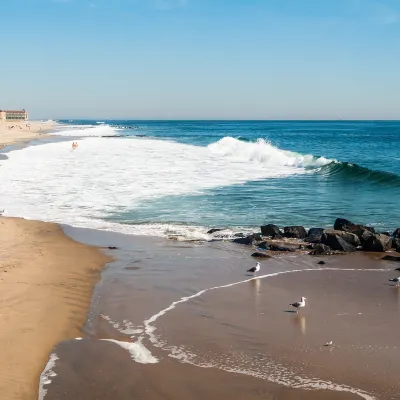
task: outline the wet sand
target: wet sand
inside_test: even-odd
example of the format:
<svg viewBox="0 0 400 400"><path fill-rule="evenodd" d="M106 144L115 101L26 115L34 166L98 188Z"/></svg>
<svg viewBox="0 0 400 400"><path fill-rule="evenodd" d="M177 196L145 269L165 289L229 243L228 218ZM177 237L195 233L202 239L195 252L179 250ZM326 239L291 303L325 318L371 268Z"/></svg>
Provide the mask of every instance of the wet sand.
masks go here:
<svg viewBox="0 0 400 400"><path fill-rule="evenodd" d="M102 284L97 286L86 329L87 340L63 342L54 350L59 358L53 370L57 374L47 386L46 399L116 399L183 398L280 399L396 399L400 390L396 373L400 367L400 351L396 342L399 330L400 290L390 285L387 278L395 276L396 263L377 260L381 256L360 254L326 257L326 267L335 269L321 271L317 263L321 259L305 255L285 255L262 261L260 275L297 270L309 270L253 279L244 271L255 262L250 258L251 248L226 243L188 244L157 238L132 237L80 229L76 235L90 244L121 246L115 253L119 260L111 264L103 274ZM142 364L149 358L139 361L118 345L98 339L111 339L132 343L141 337L143 346L160 361L155 364ZM299 315L289 312L288 304L303 295L307 296L309 304ZM206 288L204 293L180 303L168 310L171 303L185 296L191 296ZM155 329L153 339L144 328ZM160 315L147 326L145 321L156 315ZM323 346L332 339L333 346ZM237 282L233 286L217 288Z"/></svg>
<svg viewBox="0 0 400 400"><path fill-rule="evenodd" d="M0 287L1 293L0 326L0 397L6 399L37 399L39 376L48 359L48 354L61 340L73 338L81 334L81 329L85 322L94 284L99 278L99 272L109 259L97 249L76 242L65 236L58 225L12 218L0 217Z"/></svg>
<svg viewBox="0 0 400 400"><path fill-rule="evenodd" d="M263 399L286 400L355 400L360 397L349 394L340 394L329 391L312 392L292 389L271 384L266 381L242 375L234 374L214 369L202 368L180 363L174 360L164 359L160 364L144 365L132 362L128 353L110 343L85 340L78 342L70 342L61 344L55 350L60 359L57 363L56 372L62 379L54 377L45 399L69 400L73 399L78 400L140 399L163 400L167 399L180 400L191 399L195 400L210 399L214 400L227 399L259 400Z"/></svg>

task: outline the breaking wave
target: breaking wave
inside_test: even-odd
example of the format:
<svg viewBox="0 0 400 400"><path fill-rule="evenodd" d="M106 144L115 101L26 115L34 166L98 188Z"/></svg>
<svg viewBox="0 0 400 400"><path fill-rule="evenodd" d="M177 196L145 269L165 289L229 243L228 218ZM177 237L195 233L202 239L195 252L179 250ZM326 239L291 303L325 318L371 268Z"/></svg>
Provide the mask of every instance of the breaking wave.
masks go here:
<svg viewBox="0 0 400 400"><path fill-rule="evenodd" d="M312 155L304 155L299 153L283 150L276 147L264 139L259 139L255 142L248 142L230 137L225 137L217 142L213 143L208 146L209 150L213 153L225 157L230 157L251 162L256 162L276 167L283 166L301 168L320 167L332 163L334 160L323 157L316 157Z"/></svg>

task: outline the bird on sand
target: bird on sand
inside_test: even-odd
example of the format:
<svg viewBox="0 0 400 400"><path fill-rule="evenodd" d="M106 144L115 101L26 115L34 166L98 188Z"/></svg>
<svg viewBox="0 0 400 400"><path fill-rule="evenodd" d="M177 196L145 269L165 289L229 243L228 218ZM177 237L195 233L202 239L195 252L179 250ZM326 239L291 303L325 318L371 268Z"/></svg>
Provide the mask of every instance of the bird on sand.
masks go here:
<svg viewBox="0 0 400 400"><path fill-rule="evenodd" d="M390 282L392 282L396 283L396 286L399 286L400 284L400 277L396 277L396 278L389 279Z"/></svg>
<svg viewBox="0 0 400 400"><path fill-rule="evenodd" d="M395 271L400 271L400 268L396 268Z"/></svg>
<svg viewBox="0 0 400 400"><path fill-rule="evenodd" d="M305 301L306 299L305 297L301 297L301 301L289 304L289 306L291 306L295 308L296 308L296 313L297 313L299 309L305 307L306 303Z"/></svg>
<svg viewBox="0 0 400 400"><path fill-rule="evenodd" d="M251 268L248 270L246 271L249 272L250 272L254 274L255 273L260 271L260 264L258 261L256 266Z"/></svg>

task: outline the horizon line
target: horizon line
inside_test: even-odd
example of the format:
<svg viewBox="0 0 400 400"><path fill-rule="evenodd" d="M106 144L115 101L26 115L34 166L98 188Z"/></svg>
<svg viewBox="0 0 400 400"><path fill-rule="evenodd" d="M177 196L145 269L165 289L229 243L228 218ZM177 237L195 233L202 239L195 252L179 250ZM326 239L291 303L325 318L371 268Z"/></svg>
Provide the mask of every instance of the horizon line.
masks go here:
<svg viewBox="0 0 400 400"><path fill-rule="evenodd" d="M186 122L222 122L226 121L227 122L231 121L238 122L308 122L400 122L400 118L398 119L326 119L254 119L228 119L224 118L220 119L216 118L206 119L198 119L194 118L189 119L169 118L121 118L123 117L115 118L103 118L99 117L95 118L86 117L82 118L44 118L32 119L32 121L39 120L43 120L66 121L70 120L73 121L92 121L96 120L115 121L158 121L173 122L177 121Z"/></svg>

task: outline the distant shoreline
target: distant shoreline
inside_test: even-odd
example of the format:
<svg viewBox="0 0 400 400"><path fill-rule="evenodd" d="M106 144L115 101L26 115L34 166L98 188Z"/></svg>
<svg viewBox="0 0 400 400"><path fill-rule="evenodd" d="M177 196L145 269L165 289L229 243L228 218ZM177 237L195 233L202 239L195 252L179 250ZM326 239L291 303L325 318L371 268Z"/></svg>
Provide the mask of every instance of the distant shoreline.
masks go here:
<svg viewBox="0 0 400 400"><path fill-rule="evenodd" d="M54 122L49 122L31 121L0 121L0 149L6 146L15 144L20 143L27 143L32 140L43 138L43 134L47 134L53 130L58 124Z"/></svg>

